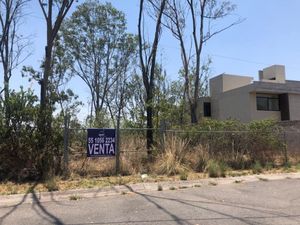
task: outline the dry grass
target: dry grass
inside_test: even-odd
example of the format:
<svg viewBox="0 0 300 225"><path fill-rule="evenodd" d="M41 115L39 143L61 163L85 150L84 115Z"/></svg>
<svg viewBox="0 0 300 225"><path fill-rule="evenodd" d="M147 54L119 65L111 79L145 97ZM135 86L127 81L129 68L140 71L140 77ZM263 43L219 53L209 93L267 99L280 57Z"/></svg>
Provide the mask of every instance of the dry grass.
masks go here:
<svg viewBox="0 0 300 225"><path fill-rule="evenodd" d="M147 165L146 163L147 155L146 142L145 138L138 136L133 136L129 135L128 137L123 137L121 141L121 166L122 174L127 175L142 173L146 172L147 168L146 169Z"/></svg>
<svg viewBox="0 0 300 225"><path fill-rule="evenodd" d="M187 154L186 157L192 169L196 172L204 172L207 165L207 163L209 160L210 159L207 147L204 146L200 144L191 149Z"/></svg>
<svg viewBox="0 0 300 225"><path fill-rule="evenodd" d="M36 184L34 183L22 183L20 184L12 182L3 182L5 183L0 183L0 195L8 195L19 194L30 193L34 191L39 191L44 192L48 191L46 187L41 183Z"/></svg>
<svg viewBox="0 0 300 225"><path fill-rule="evenodd" d="M65 180L58 178L60 177L55 178L56 182L57 190L62 191L78 189L101 188L111 186L126 184L142 183L143 181L140 175L124 176L121 177L117 176L106 177L90 178L83 178L78 175L74 174L67 180ZM48 192L47 183L22 183L6 182L2 182L0 185L0 195L24 194L34 192ZM157 182L157 183L165 181L180 181L180 176L178 175L173 176L157 175L153 174L148 176L147 182ZM197 180L207 178L207 174L203 173L197 173L190 171L188 175L189 180ZM251 170L242 170L240 171L230 171L227 175L233 177L247 175L251 174ZM276 169L265 171L261 174L270 174L286 172L283 168L276 168ZM297 171L298 166L292 166L290 171ZM213 181L210 185L215 185Z"/></svg>
<svg viewBox="0 0 300 225"><path fill-rule="evenodd" d="M0 195L21 194L33 192L33 191L38 192L56 191L57 190L62 191L74 189L102 188L102 187L119 185L135 183L139 183L143 180L138 176L130 176L118 177L114 176L114 177L90 178L72 177L67 180L63 180L55 177L55 189L51 188L53 187L52 180L49 187L49 181L42 183L23 183L19 184L12 182L6 182L0 183Z"/></svg>
<svg viewBox="0 0 300 225"><path fill-rule="evenodd" d="M71 174L76 175L83 177L96 177L111 176L115 175L115 158L86 158L86 150L82 147L74 145L71 149L71 158L69 168ZM145 169L147 155L146 144L146 139L138 136L127 135L122 137L121 144L120 163L121 171L120 171L122 175L132 175L142 173Z"/></svg>
<svg viewBox="0 0 300 225"><path fill-rule="evenodd" d="M90 158L82 157L71 161L69 166L71 174L75 174L84 177L93 177L110 176L114 174L115 172L115 159L113 158Z"/></svg>
<svg viewBox="0 0 300 225"><path fill-rule="evenodd" d="M157 160L154 166L154 170L159 174L163 174L168 176L183 173L188 170L187 162L185 157L187 153L188 149L188 145L189 141L183 140L175 136L172 136L166 140L165 149L163 153L159 155Z"/></svg>

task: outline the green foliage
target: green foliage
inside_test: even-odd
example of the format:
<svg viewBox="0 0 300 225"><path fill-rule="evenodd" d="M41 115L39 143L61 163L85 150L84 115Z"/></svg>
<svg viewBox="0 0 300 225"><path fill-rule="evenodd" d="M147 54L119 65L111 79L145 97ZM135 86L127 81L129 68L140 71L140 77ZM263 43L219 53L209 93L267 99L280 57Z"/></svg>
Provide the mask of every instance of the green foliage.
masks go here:
<svg viewBox="0 0 300 225"><path fill-rule="evenodd" d="M70 68L73 74L79 77L87 86L90 92L91 101L93 112L93 118L89 118L88 124L93 123L94 126L104 126L103 121L115 122L115 117L119 109L123 108L129 97L128 88L128 84L131 78L129 74L130 69L135 60L137 41L136 36L126 32L126 21L124 13L118 10L109 3L103 4L95 0L87 1L77 7L70 18L66 20L61 29L62 40L61 40L64 50L63 55L69 60ZM109 120L102 119L110 114Z"/></svg>
<svg viewBox="0 0 300 225"><path fill-rule="evenodd" d="M188 178L188 172L187 171L184 171L180 172L180 174L179 179L182 180L187 180Z"/></svg>
<svg viewBox="0 0 300 225"><path fill-rule="evenodd" d="M163 191L163 188L161 184L158 184L157 189L157 191Z"/></svg>
<svg viewBox="0 0 300 225"><path fill-rule="evenodd" d="M47 180L44 185L47 189L47 190L51 192L54 191L58 191L59 189L59 187L55 178L50 178L52 179Z"/></svg>
<svg viewBox="0 0 300 225"><path fill-rule="evenodd" d="M249 168L255 160L259 160L263 165L269 162L275 162L276 159L280 159L284 162L284 149L285 145L281 136L281 128L277 125L275 121L269 120L256 121L248 124L245 124L235 120L215 121L217 120L203 120L200 124L186 127L184 132L180 134L181 137L189 139L192 146L200 146L205 149L208 155L206 158L209 158L226 162L227 165L234 169L242 169ZM203 161L201 156L199 159L199 166L197 166L198 170L201 171L201 169L207 160Z"/></svg>
<svg viewBox="0 0 300 225"><path fill-rule="evenodd" d="M260 162L258 160L256 161L255 162L252 167L252 172L255 174L260 174L263 170L263 168Z"/></svg>
<svg viewBox="0 0 300 225"><path fill-rule="evenodd" d="M288 169L292 167L292 166L291 162L287 161L286 163L285 161L284 168L287 169Z"/></svg>
<svg viewBox="0 0 300 225"><path fill-rule="evenodd" d="M21 88L20 92L12 91L9 98L5 103L5 105L1 105L0 116L0 180L5 179L11 179L21 181L25 179L35 180L40 178L44 167L44 161L41 160L45 154L37 147L39 146L38 141L41 137L40 133L37 129L37 123L39 111L38 98L30 89L25 91ZM46 142L47 151L52 158L48 158L51 168L52 174L62 173L62 153L63 133L61 127L61 121L59 117L52 120L52 128L47 137L47 144ZM8 118L7 118L3 115L8 115Z"/></svg>
<svg viewBox="0 0 300 225"><path fill-rule="evenodd" d="M227 167L224 163L213 160L209 160L211 161L208 161L207 165L206 170L210 178L211 177L225 177L226 175L226 171Z"/></svg>
<svg viewBox="0 0 300 225"><path fill-rule="evenodd" d="M275 166L273 162L267 162L264 167L266 170L270 170L274 168Z"/></svg>
<svg viewBox="0 0 300 225"><path fill-rule="evenodd" d="M9 98L4 106L1 106L0 119L0 180L5 178L8 179L21 179L24 177L29 177L36 176L36 169L38 157L38 153L35 148L37 135L35 126L38 112L38 107L36 106L37 98L31 90L24 91L22 88L20 92L11 92ZM4 111L6 111L8 118L4 118Z"/></svg>
<svg viewBox="0 0 300 225"><path fill-rule="evenodd" d="M76 195L71 195L69 198L70 201L76 201L82 199L82 197L78 195L74 194ZM122 192L122 194L123 194L123 193Z"/></svg>

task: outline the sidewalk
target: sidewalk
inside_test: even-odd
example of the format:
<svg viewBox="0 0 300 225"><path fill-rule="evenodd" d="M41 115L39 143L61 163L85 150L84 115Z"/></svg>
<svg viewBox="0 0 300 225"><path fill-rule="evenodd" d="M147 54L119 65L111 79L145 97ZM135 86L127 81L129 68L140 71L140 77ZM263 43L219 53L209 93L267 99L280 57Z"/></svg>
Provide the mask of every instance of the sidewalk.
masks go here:
<svg viewBox="0 0 300 225"><path fill-rule="evenodd" d="M108 196L125 194L139 192L137 193L142 193L152 191L157 191L159 185L163 190L178 189L183 189L188 188L221 185L259 181L265 181L287 179L300 179L300 172L295 173L266 174L256 175L251 175L235 177L217 178L211 178L196 180L164 182L148 183L149 182L116 186L106 187L102 188L80 189L66 191L46 192L38 192L25 194L9 195L0 196L0 207L6 206L10 206L19 205L25 203L31 204L35 202L63 201L70 200L70 197L75 196L81 199L88 198L94 198Z"/></svg>

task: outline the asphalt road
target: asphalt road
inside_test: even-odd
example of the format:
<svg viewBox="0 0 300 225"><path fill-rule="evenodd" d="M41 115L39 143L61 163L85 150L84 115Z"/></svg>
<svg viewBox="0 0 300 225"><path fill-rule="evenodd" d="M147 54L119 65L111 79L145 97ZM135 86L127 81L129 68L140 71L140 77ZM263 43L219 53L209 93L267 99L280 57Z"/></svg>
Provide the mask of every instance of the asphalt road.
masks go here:
<svg viewBox="0 0 300 225"><path fill-rule="evenodd" d="M32 204L22 203L12 206L0 206L0 224L6 225L39 224L55 224L59 225L68 224L81 225L94 224L132 224L139 225L147 224L152 225L157 224L161 225L176 224L180 225L191 224L226 224L230 225L239 224L300 224L300 179L286 179L274 181L263 181L212 186L189 188L189 189L157 191L142 193L138 193L105 197L83 199L76 201L44 202L42 203L37 200Z"/></svg>

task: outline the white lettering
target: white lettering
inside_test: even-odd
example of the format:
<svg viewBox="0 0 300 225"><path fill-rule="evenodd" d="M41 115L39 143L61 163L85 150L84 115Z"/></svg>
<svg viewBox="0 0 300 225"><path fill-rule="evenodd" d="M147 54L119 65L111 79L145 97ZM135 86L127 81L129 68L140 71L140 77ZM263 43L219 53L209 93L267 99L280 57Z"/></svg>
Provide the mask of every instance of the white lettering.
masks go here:
<svg viewBox="0 0 300 225"><path fill-rule="evenodd" d="M115 153L115 151L114 144L112 143L98 144L94 143L95 144L88 144L88 147L89 155L114 155Z"/></svg>
<svg viewBox="0 0 300 225"><path fill-rule="evenodd" d="M94 146L93 144L89 144L88 146L89 150L89 154L92 155L93 154L93 150Z"/></svg>
<svg viewBox="0 0 300 225"><path fill-rule="evenodd" d="M99 144L94 144L94 154L99 154Z"/></svg>
<svg viewBox="0 0 300 225"><path fill-rule="evenodd" d="M110 149L109 154L114 155L115 153L114 147L112 143L110 146Z"/></svg>
<svg viewBox="0 0 300 225"><path fill-rule="evenodd" d="M111 144L105 144L105 148L106 152L105 150L106 154L109 154L109 145Z"/></svg>
<svg viewBox="0 0 300 225"><path fill-rule="evenodd" d="M102 155L106 154L105 153L104 145L102 144L100 144L100 154Z"/></svg>

